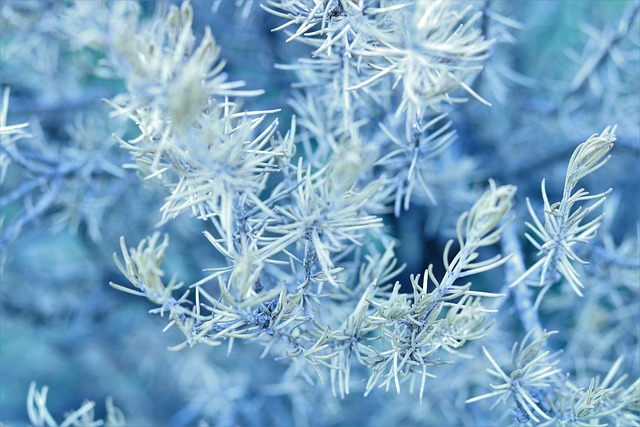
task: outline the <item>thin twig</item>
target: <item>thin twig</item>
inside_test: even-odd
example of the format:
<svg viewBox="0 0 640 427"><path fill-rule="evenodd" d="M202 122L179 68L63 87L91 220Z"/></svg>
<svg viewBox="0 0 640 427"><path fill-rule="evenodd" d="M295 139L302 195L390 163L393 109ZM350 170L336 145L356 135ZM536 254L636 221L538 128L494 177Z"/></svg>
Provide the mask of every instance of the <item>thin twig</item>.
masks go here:
<svg viewBox="0 0 640 427"><path fill-rule="evenodd" d="M53 181L51 189L41 197L34 207L23 216L19 218L4 232L1 240L0 241L0 253L5 252L9 244L15 238L22 228L35 220L54 204L62 187L64 180L60 178Z"/></svg>
<svg viewBox="0 0 640 427"><path fill-rule="evenodd" d="M43 167L39 165L33 163L24 158L21 153L13 152L6 146L0 144L0 148L8 157L12 162L17 164L29 171L35 174L41 175L39 174L47 175L51 173L51 167Z"/></svg>
<svg viewBox="0 0 640 427"><path fill-rule="evenodd" d="M23 183L17 188L12 191L0 199L0 208L1 208L15 201L24 197L28 193L46 182L45 178L40 177L29 180Z"/></svg>
<svg viewBox="0 0 640 427"><path fill-rule="evenodd" d="M519 317L526 331L533 331L533 338L537 340L542 336L543 328L538 313L534 308L532 302L532 292L526 284L522 283L511 289ZM514 223L511 223L505 228L501 242L503 255L507 256L511 253L511 258L506 264L506 283L514 283L526 270L523 256L520 244L517 237Z"/></svg>

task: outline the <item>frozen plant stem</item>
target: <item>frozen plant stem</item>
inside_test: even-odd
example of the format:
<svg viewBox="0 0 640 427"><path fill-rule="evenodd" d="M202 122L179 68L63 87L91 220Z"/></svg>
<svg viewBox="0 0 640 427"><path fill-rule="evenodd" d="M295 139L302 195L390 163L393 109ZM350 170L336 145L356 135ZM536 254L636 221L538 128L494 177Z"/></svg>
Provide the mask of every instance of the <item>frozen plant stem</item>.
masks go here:
<svg viewBox="0 0 640 427"><path fill-rule="evenodd" d="M503 256L512 255L506 265L506 279L507 283L511 283L524 274L525 270L525 266L521 246L518 240L514 223L510 223L505 229L501 241ZM531 290L526 286L516 286L512 291L519 317L526 331L532 332L533 336L533 340L538 340L541 336L543 330L537 310L533 307Z"/></svg>
<svg viewBox="0 0 640 427"><path fill-rule="evenodd" d="M130 402L126 411L143 420L163 400L177 402L150 415L149 425L640 425L638 383L628 388L616 371L629 368L629 377L638 378L638 364L620 359L606 375L606 365L623 353L637 355L638 236L615 242L625 230L600 216L606 193L589 195L580 180L606 163L616 128L595 135L575 150L562 187L536 192L519 211L510 208L518 184L520 189L546 177L547 189L577 145L568 142L584 129L590 107L599 102L598 118L621 123L621 137L626 141L638 141L635 122L626 117L635 107L638 0L628 0L624 18L602 32L587 30L591 40L577 61L574 85L552 89L537 82L520 64L535 64L528 51L512 55L520 27L507 2L458 0L262 0L263 8L281 22L284 38L302 43L309 51L301 58L296 50L276 47L276 38L266 38L259 3L254 0L215 0L224 13L234 4L251 9L250 21L211 17L211 4L185 1L181 7L167 0L142 5L136 1L3 2L0 21L15 26L15 40L9 42L16 56L43 43L44 35L60 53L50 57L61 70L83 68L66 84L47 83L49 91L16 81L22 109L35 108L43 125L28 139L24 125L7 125L8 90L0 110L0 183L7 176L7 190L0 197L0 223L12 239L51 217L55 226L71 224L84 236L94 228L110 240L116 235L150 234L154 222L169 226L129 248L123 237L115 263L127 282L112 288L147 300L151 313L177 334L169 350L184 350L179 356L165 356L166 339L155 340L139 322L127 322L130 310L102 303L102 293L70 301L76 325L110 326L124 337L100 348L133 357L154 358L153 373L167 380L161 388L137 390L145 399ZM117 426L123 423L93 420L93 406L84 405L60 424L45 409L46 387L29 390L29 415L34 425ZM47 307L2 285L0 294L10 297L6 304L13 323L16 313L28 314L26 327L63 307L58 285L41 292ZM60 120L105 95L113 115L128 119L127 128L96 115L96 126L74 126L66 137ZM395 280L402 269L394 253L420 255L415 247L445 245L434 261L429 249L423 274L408 274L410 283ZM51 277L75 288L75 277L111 278L113 265L102 266L102 275L78 261L77 276ZM233 52L229 76L212 33L229 34ZM134 170L157 194L143 201L123 169ZM500 103L499 115L473 108L456 112L462 102ZM632 187L624 163L612 173L617 190ZM570 120L570 127L546 116L557 100L570 94L557 113ZM179 216L190 215L205 237L190 236ZM110 244L83 247L97 262ZM62 239L59 252L75 256L75 240ZM41 259L3 251L27 267ZM274 72L254 68L279 54ZM337 415L333 407L380 406ZM499 153L491 168L478 169L478 160ZM293 117L276 116L288 95ZM233 48L244 41L254 42L249 56ZM415 392L416 396L377 396L378 391ZM234 70L244 69L249 84L232 80ZM102 359L92 371L111 376ZM78 343L87 334L73 331L67 341ZM479 340L488 362L469 343ZM177 269L187 285L163 268ZM480 183L489 181L489 190L481 196ZM22 36L33 27L41 37ZM477 373L489 367L487 383ZM262 361L249 348L260 347ZM559 339L546 343L557 328Z"/></svg>

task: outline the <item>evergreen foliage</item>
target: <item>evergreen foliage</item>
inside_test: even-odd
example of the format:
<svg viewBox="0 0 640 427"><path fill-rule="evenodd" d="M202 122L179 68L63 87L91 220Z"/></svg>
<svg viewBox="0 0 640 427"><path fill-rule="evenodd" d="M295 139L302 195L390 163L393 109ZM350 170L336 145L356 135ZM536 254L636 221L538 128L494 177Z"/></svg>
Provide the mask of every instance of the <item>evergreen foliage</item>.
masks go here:
<svg viewBox="0 0 640 427"><path fill-rule="evenodd" d="M640 1L558 3L438 0L250 0L193 2L82 1L0 3L2 105L0 111L0 254L2 258L0 380L0 419L8 425L61 426L171 425L175 426L352 425L601 425L640 426L640 185L640 71ZM546 55L558 56L562 48L569 54L540 70ZM585 35L572 34L579 22L563 22L564 14L582 22ZM546 34L549 16L558 33ZM105 412L92 401L106 399Z"/></svg>

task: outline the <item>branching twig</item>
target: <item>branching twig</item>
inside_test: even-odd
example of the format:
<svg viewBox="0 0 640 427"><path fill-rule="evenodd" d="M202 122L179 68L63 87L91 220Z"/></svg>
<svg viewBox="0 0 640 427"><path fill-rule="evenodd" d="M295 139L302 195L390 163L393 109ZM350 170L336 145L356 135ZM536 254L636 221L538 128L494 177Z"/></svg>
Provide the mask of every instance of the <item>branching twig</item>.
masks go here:
<svg viewBox="0 0 640 427"><path fill-rule="evenodd" d="M9 204L26 196L30 192L39 186L44 184L47 181L41 177L39 178L32 179L23 183L17 188L12 191L8 194L0 198L0 208L1 208Z"/></svg>
<svg viewBox="0 0 640 427"><path fill-rule="evenodd" d="M0 253L6 251L8 244L15 238L22 228L35 220L42 215L54 204L63 185L64 179L59 178L52 181L51 189L40 198L36 205L23 216L22 216L5 231L0 242Z"/></svg>

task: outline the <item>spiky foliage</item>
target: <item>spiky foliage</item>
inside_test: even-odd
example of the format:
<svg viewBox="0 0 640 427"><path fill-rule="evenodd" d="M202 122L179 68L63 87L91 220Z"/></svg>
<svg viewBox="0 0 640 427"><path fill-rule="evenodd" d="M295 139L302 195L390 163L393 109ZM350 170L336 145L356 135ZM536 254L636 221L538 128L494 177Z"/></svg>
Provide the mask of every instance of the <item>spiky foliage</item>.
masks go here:
<svg viewBox="0 0 640 427"><path fill-rule="evenodd" d="M637 17L640 3L591 2L572 7L554 1L545 5L605 29L587 28L589 42L582 48L583 36L536 2L343 0L275 0L259 3L242 0L170 6L170 2L5 2L0 5L0 77L12 87L10 107L6 97L0 114L3 230L2 243L13 241L0 291L1 358L0 411L19 426L27 393L32 424L55 424L57 407L78 405L77 396L115 395L132 425L371 425L638 424L638 243L628 224L637 221L635 171L637 58ZM582 175L602 166L596 175L617 189L613 197L589 196L579 185L596 186ZM581 144L567 170L559 162L569 158L584 128L604 129L607 123L619 123ZM91 405L86 404L62 423L96 424ZM27 386L33 378L64 390L44 402L46 391ZM574 67L557 53L569 46L583 52ZM536 182L561 180L565 174L565 189L544 185L541 201ZM113 114L110 121L94 107L102 97ZM532 201L519 205L514 186L494 184L513 183ZM497 383L481 374L486 365L481 343ZM511 368L501 363L515 339ZM128 120L128 126L114 130L117 117ZM530 243L521 248L519 238L528 230ZM615 137L616 155L604 162ZM504 403L491 411L488 396ZM586 214L603 207L607 217ZM560 331L548 341L545 329ZM156 191L143 190L140 177Z"/></svg>
<svg viewBox="0 0 640 427"><path fill-rule="evenodd" d="M579 243L586 243L595 237L605 214L586 220L587 216L604 202L611 189L602 193L591 195L583 188L574 190L581 180L604 165L610 158L607 154L611 149L615 140L615 127L605 129L600 135L595 134L575 149L568 166L561 201L550 204L545 187L545 180L542 181L542 196L544 203L544 225L539 219L529 201L526 202L534 224L525 224L533 234L526 234L527 239L537 248L540 259L529 268L512 286L517 285L539 269L539 284L541 288L536 307L548 289L562 277L566 280L577 295L584 296L581 290L584 286L573 263L587 264L575 252L574 246ZM587 207L580 205L590 201L595 201Z"/></svg>
<svg viewBox="0 0 640 427"><path fill-rule="evenodd" d="M487 371L502 383L490 387L495 391L466 400L470 403L489 398L497 398L492 409L500 403L514 405L513 414L517 424L531 424L548 426L557 425L575 425L579 426L606 425L602 422L612 422L616 425L637 425L640 420L637 411L640 400L640 379L625 387L626 374L615 379L622 362L622 357L616 361L602 380L598 377L592 379L587 388L578 387L566 379L558 365L557 355L553 355L546 347L546 340L557 331L551 332L544 331L538 339L532 340L531 332L527 334L520 345L514 344L511 354L511 370L504 371L487 350L482 349L493 368Z"/></svg>
<svg viewBox="0 0 640 427"><path fill-rule="evenodd" d="M425 274L424 284L420 285L419 276L412 278L413 296L399 294L400 284L396 283L391 292L383 281L389 278L395 264L391 252L386 253L376 274L366 273L375 267L371 260L362 274L361 297L354 299L357 293L345 294L345 288L339 287L335 295L311 294L312 285L331 281L329 275L338 271L325 271L321 261L319 273L310 275L311 263L327 255L309 253L309 247L316 248L317 231L306 237L303 281L264 288L263 282L272 282L255 248L251 248L244 239L237 253L224 253L233 264L218 269L204 280L197 283L195 305L190 311L184 307L192 304L186 298L188 291L177 300L171 294L181 286L173 280L166 286L162 280L161 262L167 245L166 239L158 246L158 234L141 243L138 249L127 250L122 240L124 265L116 258L117 264L137 291L113 284L117 288L133 294L145 297L158 306L153 312L169 311L170 326L177 325L187 339L174 350L201 343L216 346L228 340L230 351L234 340L258 339L266 344L266 352L275 347L291 358L309 361L323 379L322 366L330 368L332 383L342 396L349 393L351 364L357 361L372 371L364 394L379 386L389 386L393 381L399 394L400 380L417 371L422 376L421 395L428 375L427 367L444 363L435 354L440 348L453 353L467 342L483 337L491 325L486 315L492 311L482 307L479 297L497 297L501 295L471 290L471 283L456 285L458 279L496 268L507 261L499 256L478 262L478 249L498 242L501 231L500 223L508 212L515 189L508 186L498 187L492 182L491 187L468 212L463 214L458 223L459 252L449 261L449 253L454 241L449 241L443 257L447 273L440 281L436 279L431 268ZM205 291L205 283L217 278L217 289ZM343 308L338 312L332 300L343 299ZM300 261L289 253L291 266ZM428 291L429 279L435 287Z"/></svg>
<svg viewBox="0 0 640 427"><path fill-rule="evenodd" d="M31 425L35 427L52 427L63 426L92 427L96 426L115 427L126 426L126 421L124 415L120 409L115 406L111 398L107 398L106 403L106 417L103 419L96 419L95 410L95 402L91 401L85 401L81 407L76 410L67 413L61 423L57 423L47 407L48 386L44 386L39 390L33 381L29 388L27 400L27 412Z"/></svg>
<svg viewBox="0 0 640 427"><path fill-rule="evenodd" d="M297 98L293 105L298 115L309 120L300 121L308 135L320 144L318 152L340 155L340 147L348 138L358 151L361 144L371 140L370 149L376 147L376 173L397 177L388 183L395 214L399 216L401 207L408 209L414 188L418 188L423 199L435 201L427 184L433 169L425 161L437 155L451 143L455 136L443 111L445 105L467 100L453 93L460 88L479 98L465 81L481 70L491 43L483 38L478 28L479 12L471 14L471 8L460 3L441 1L432 2L324 1L299 0L293 1L272 0L266 3L263 9L286 21L275 30L288 30L294 26L295 31L289 32L287 42L297 40L314 47L312 58L299 59L298 63L280 67L296 72L307 94L316 93L313 98ZM369 125L370 118L361 113L371 110L370 104L388 113L385 122L378 127ZM324 105L324 111L318 108L318 101Z"/></svg>
<svg viewBox="0 0 640 427"><path fill-rule="evenodd" d="M491 182L491 189L480 198L469 212L462 215L458 222L457 232L459 252L449 261L449 252L453 244L453 239L448 242L443 255L446 274L439 280L435 278L431 265L425 273L422 285L419 275L411 278L413 295L400 294L400 284L396 283L390 295L382 301L370 303L375 307L374 315L364 323L364 330L380 328L381 333L381 348L366 351L365 357L374 369L367 384L366 394L378 385L388 389L392 381L400 394L400 378L407 377L409 373L418 372L422 375L420 391L421 400L428 372L427 367L444 363L433 355L441 348L453 354L468 341L483 338L491 324L486 314L492 312L482 307L479 297L499 297L500 295L471 290L471 283L457 285L456 280L498 267L508 259L497 256L489 260L477 261L479 248L493 244L499 240L501 229L499 225L509 210L515 188L507 186L497 188ZM433 289L428 289L431 282Z"/></svg>

